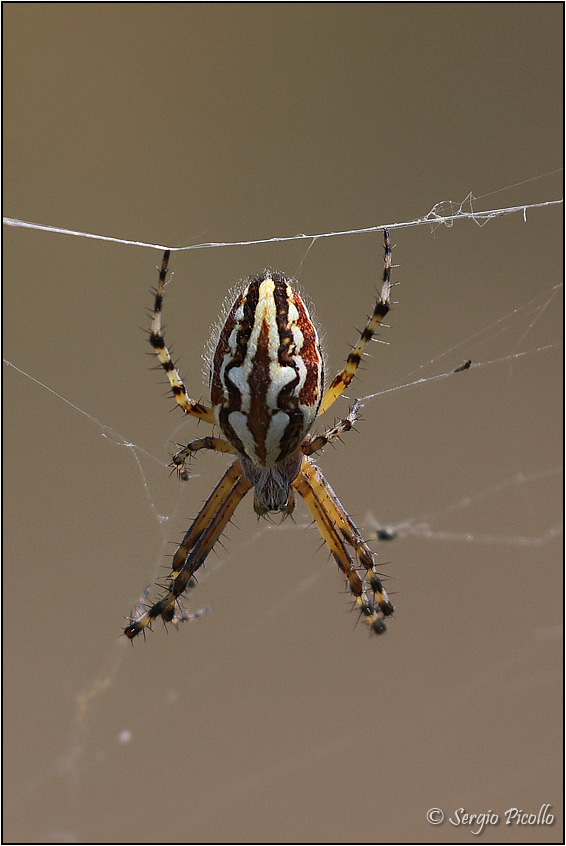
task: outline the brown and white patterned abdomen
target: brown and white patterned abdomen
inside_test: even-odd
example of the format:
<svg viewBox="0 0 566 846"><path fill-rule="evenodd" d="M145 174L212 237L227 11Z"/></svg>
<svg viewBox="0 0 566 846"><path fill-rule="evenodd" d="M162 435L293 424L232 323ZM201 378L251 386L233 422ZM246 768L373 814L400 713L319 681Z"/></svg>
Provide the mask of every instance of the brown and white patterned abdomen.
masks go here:
<svg viewBox="0 0 566 846"><path fill-rule="evenodd" d="M232 307L220 334L213 358L211 377L211 399L215 417L226 439L244 456L260 468L272 468L297 449L310 428L319 409L323 388L323 361L316 329L300 296L292 286L292 280L277 272L266 270L248 279Z"/></svg>

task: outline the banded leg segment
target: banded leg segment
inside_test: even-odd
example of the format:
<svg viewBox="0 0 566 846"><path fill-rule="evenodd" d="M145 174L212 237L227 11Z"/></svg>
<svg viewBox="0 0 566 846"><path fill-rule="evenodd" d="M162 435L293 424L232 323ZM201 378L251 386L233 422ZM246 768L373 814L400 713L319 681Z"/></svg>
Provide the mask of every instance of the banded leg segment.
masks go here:
<svg viewBox="0 0 566 846"><path fill-rule="evenodd" d="M376 602L384 616L388 616L393 613L394 608L383 586L374 566L374 556L368 545L363 539L358 529L348 515L334 491L317 466L305 459L302 466L301 471L308 480L310 485L322 507L347 543L354 548L358 560L366 570L368 579Z"/></svg>
<svg viewBox="0 0 566 846"><path fill-rule="evenodd" d="M332 490L327 484L319 470L305 457L299 474L292 484L305 501L316 523L321 534L336 562L346 577L351 591L355 595L357 605L375 633L380 634L387 630L382 618L392 613L394 609L383 589L377 575L373 569L373 560L371 552L361 538L357 529L347 516ZM369 554L372 564L370 581L375 597L374 601L369 599L364 589L362 581L346 548L345 541L351 545L364 565L369 570L362 558L360 550L365 559ZM377 592L374 587L376 578L381 590ZM326 495L326 487L330 491L330 495ZM348 533L343 527L348 524ZM340 511L340 520L336 519Z"/></svg>
<svg viewBox="0 0 566 846"><path fill-rule="evenodd" d="M372 339L378 327L386 316L390 309L391 275L391 244L388 230L384 230L384 267L381 293L376 302L373 312L360 336L358 343L349 355L344 368L339 372L325 392L317 415L323 414L341 395L353 379L362 358L366 344Z"/></svg>
<svg viewBox="0 0 566 846"><path fill-rule="evenodd" d="M171 465L177 468L178 475L183 481L187 481L189 477L185 464L187 460L195 453L203 449L232 454L236 454L236 449L223 438L208 436L207 437L196 439L190 442L184 447L172 456Z"/></svg>
<svg viewBox="0 0 566 846"><path fill-rule="evenodd" d="M192 415L214 425L215 421L212 409L205 405L190 399L183 382L173 362L168 348L165 343L162 328L161 315L163 303L164 291L170 253L167 249L164 253L160 270L158 286L156 292L154 308L149 341L156 353L161 365L166 373L175 399L185 413Z"/></svg>
<svg viewBox="0 0 566 846"><path fill-rule="evenodd" d="M173 621L177 600L186 590L193 575L203 563L226 526L239 503L252 486L243 475L240 463L236 460L226 472L197 516L174 555L168 588L162 597L144 613L132 620L123 632L131 639L138 635L160 615L166 622Z"/></svg>
<svg viewBox="0 0 566 846"><path fill-rule="evenodd" d="M336 425L317 436L307 437L301 446L301 450L303 454L309 456L316 452L320 451L327 444L353 428L355 423L359 417L362 404L360 400L356 399L349 411L347 417L339 421Z"/></svg>

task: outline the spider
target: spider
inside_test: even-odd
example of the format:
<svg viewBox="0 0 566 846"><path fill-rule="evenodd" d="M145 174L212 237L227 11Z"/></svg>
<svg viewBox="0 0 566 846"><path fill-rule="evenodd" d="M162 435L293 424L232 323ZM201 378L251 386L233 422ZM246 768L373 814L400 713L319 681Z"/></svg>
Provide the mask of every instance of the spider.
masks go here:
<svg viewBox="0 0 566 846"><path fill-rule="evenodd" d="M149 340L165 372L178 405L187 414L220 428L223 437L209 436L193 440L173 456L172 462L182 479L188 479L186 461L203 448L236 456L210 495L175 552L165 592L154 605L135 611L123 633L134 639L159 616L166 622L178 622L177 604L225 528L243 497L254 487L254 509L259 516L281 511L285 517L293 513L296 493L303 498L331 554L345 576L356 605L374 633L381 634L387 629L383 620L395 610L374 567L374 556L315 462L312 456L354 426L362 404L356 399L346 418L316 437L310 431L315 420L332 406L352 381L368 343L389 311L391 284L391 246L389 232L384 229L384 266L381 292L356 346L352 349L343 368L324 391L324 364L317 333L293 280L278 272L266 270L244 281L220 332L210 366L210 407L190 399L166 345L162 331L161 316L170 251L166 249L161 265Z"/></svg>

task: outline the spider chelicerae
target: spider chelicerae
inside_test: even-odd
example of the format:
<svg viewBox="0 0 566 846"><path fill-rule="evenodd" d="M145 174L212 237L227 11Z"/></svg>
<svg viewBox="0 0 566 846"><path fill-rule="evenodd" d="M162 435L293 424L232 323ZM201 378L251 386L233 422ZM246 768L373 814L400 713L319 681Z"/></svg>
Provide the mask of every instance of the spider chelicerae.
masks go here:
<svg viewBox="0 0 566 846"><path fill-rule="evenodd" d="M389 232L384 229L384 263L382 287L371 316L342 368L324 391L324 365L317 332L292 279L279 272L265 270L244 281L220 331L210 366L211 406L190 400L163 338L161 316L170 250L163 254L149 339L169 380L176 401L186 414L219 427L223 437L209 436L193 440L173 456L172 462L182 479L187 480L186 461L202 448L232 454L236 457L210 495L175 552L164 595L152 606L140 605L124 631L129 638L136 637L159 616L166 622L178 622L178 603L225 528L243 497L254 487L254 509L260 517L276 511L289 516L295 508L295 492L304 499L329 550L345 576L360 613L377 635L385 631L384 618L395 611L376 571L373 554L312 458L315 453L353 427L362 404L356 400L345 418L319 436L309 433L315 420L333 405L353 379L368 343L389 311L391 286L391 248Z"/></svg>

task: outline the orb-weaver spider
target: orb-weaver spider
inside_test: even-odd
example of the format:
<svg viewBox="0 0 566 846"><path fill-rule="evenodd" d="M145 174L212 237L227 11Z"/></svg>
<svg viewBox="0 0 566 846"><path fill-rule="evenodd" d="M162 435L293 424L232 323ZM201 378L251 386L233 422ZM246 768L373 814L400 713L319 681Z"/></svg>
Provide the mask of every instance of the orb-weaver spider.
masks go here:
<svg viewBox="0 0 566 846"><path fill-rule="evenodd" d="M170 250L163 254L149 339L167 375L174 397L185 413L219 427L224 437L210 436L193 440L172 457L182 479L188 478L184 462L201 448L228 453L237 456L214 489L175 552L166 592L156 603L134 614L124 632L132 639L160 615L165 622L175 621L177 602L222 533L241 500L251 488L255 488L254 509L260 517L272 512L293 513L296 492L304 499L334 559L345 576L357 606L375 634L385 631L384 618L395 610L374 567L373 554L311 457L353 426L362 403L355 401L346 418L319 436L309 434L315 419L329 409L352 381L367 345L389 310L391 286L391 248L389 232L384 230L384 266L381 292L359 340L328 388L324 391L324 366L317 333L293 280L278 272L266 270L244 281L218 337L210 368L211 407L190 399L164 340L160 321ZM347 547L353 548L358 567Z"/></svg>

